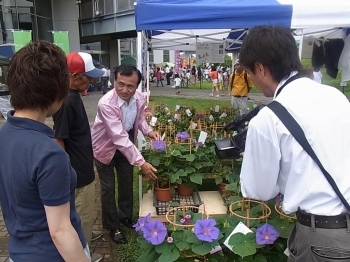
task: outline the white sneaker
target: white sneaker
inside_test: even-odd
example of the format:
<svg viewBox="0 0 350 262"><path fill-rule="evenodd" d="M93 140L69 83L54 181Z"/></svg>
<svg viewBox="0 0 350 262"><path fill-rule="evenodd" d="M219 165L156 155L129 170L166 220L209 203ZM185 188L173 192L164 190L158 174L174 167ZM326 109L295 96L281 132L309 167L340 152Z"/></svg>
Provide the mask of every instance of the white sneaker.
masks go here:
<svg viewBox="0 0 350 262"><path fill-rule="evenodd" d="M213 95L213 94L212 92L211 94L208 95L212 97Z"/></svg>
<svg viewBox="0 0 350 262"><path fill-rule="evenodd" d="M103 258L103 256L99 254L93 253L91 253L91 262L98 262L102 260Z"/></svg>
<svg viewBox="0 0 350 262"><path fill-rule="evenodd" d="M219 95L215 95L215 97L221 97Z"/></svg>
<svg viewBox="0 0 350 262"><path fill-rule="evenodd" d="M92 236L91 241L95 241L99 239L103 236L103 233L101 232L96 231L92 231Z"/></svg>

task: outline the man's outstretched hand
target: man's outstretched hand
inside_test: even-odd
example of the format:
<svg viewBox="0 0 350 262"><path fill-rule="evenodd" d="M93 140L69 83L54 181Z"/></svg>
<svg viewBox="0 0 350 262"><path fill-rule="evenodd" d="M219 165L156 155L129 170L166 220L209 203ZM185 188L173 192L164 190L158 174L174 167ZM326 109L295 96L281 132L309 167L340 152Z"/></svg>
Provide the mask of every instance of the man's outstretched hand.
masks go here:
<svg viewBox="0 0 350 262"><path fill-rule="evenodd" d="M150 164L151 163L146 162L141 166L142 173L147 177L151 179L156 180L157 178L156 174L154 173L158 171Z"/></svg>

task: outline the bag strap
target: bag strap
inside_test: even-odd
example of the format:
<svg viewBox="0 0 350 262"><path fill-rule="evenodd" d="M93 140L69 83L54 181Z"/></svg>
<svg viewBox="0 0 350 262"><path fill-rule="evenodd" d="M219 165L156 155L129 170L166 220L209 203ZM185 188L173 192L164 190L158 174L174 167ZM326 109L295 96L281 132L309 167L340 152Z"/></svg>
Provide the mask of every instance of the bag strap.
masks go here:
<svg viewBox="0 0 350 262"><path fill-rule="evenodd" d="M303 148L317 164L325 176L327 180L345 207L350 211L350 206L349 204L340 191L334 180L331 176L325 169L313 150L311 146L307 140L303 131L299 124L296 121L290 114L285 107L278 102L274 101L267 105L276 115L282 122L289 131L298 142Z"/></svg>

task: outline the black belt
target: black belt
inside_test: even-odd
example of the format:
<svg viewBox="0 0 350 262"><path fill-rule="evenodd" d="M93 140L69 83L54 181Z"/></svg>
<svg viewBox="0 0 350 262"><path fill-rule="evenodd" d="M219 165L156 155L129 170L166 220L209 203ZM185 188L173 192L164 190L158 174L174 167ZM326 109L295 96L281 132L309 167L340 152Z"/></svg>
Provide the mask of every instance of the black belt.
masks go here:
<svg viewBox="0 0 350 262"><path fill-rule="evenodd" d="M233 97L248 97L246 96L239 96L233 95Z"/></svg>
<svg viewBox="0 0 350 262"><path fill-rule="evenodd" d="M336 216L327 216L313 215L299 210L296 212L297 220L300 224L301 224L305 226L311 227L311 217L314 216L315 224L315 228L334 229L348 228L347 227L347 219L345 214L341 214Z"/></svg>

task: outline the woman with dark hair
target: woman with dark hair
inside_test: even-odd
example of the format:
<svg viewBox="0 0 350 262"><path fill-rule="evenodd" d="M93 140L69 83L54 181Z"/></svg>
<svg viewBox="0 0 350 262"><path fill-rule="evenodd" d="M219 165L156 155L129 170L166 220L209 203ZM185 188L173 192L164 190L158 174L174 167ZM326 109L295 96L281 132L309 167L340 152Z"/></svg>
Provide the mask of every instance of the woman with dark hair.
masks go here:
<svg viewBox="0 0 350 262"><path fill-rule="evenodd" d="M211 70L210 76L212 80L212 93L208 95L210 96L214 96L214 92L216 92L216 93L215 97L219 97L218 82L218 72L215 66L213 66Z"/></svg>
<svg viewBox="0 0 350 262"><path fill-rule="evenodd" d="M75 203L76 173L71 166L69 157L63 149L53 140L54 134L51 128L45 125L45 118L51 116L59 109L69 90L69 74L65 54L57 45L44 41L38 41L29 44L15 54L10 64L8 76L8 85L10 89L11 103L14 109L8 113L8 121L0 128L0 154L2 158L0 165L0 202L6 226L10 236L9 245L10 261L20 262L69 261L90 261L89 249L81 227L79 216L75 209Z"/></svg>
<svg viewBox="0 0 350 262"><path fill-rule="evenodd" d="M159 84L160 82L163 88L164 86L162 80L162 72L160 68L158 66L156 73L157 85L156 85L158 88Z"/></svg>

